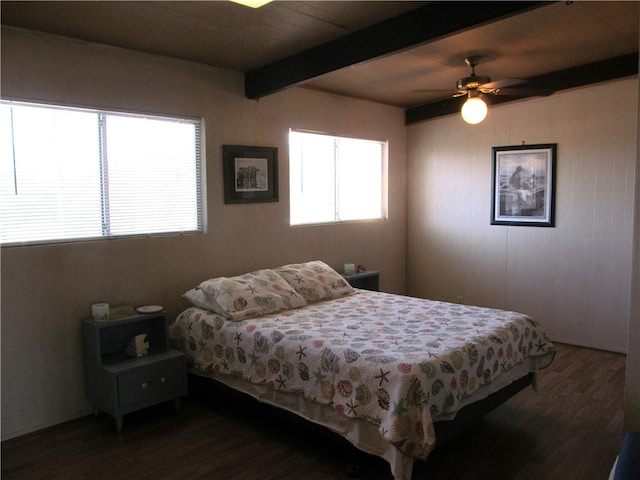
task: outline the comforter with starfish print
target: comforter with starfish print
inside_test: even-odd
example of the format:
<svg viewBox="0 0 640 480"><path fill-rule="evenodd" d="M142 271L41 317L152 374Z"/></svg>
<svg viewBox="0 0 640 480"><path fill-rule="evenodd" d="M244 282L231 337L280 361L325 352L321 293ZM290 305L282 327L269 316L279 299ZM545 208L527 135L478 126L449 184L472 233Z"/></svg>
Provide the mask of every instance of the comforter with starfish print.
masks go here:
<svg viewBox="0 0 640 480"><path fill-rule="evenodd" d="M527 315L514 312L434 301L379 292L359 290L355 295L240 321L233 321L198 307L189 308L180 314L170 327L172 346L187 353L191 370L202 375L240 375L247 381L270 386L332 407L346 416L361 418L374 423L383 437L409 456L424 459L435 446L434 419L454 414L476 392L523 363L529 365L532 371L546 366L553 358L554 348L540 325Z"/></svg>

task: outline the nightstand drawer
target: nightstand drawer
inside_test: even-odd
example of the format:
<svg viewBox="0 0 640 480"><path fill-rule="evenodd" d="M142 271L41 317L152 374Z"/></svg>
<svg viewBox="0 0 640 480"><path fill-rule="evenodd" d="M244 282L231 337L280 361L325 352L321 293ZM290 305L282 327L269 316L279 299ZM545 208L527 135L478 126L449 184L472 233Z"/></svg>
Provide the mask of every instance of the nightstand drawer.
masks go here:
<svg viewBox="0 0 640 480"><path fill-rule="evenodd" d="M151 400L169 393L183 389L184 385L185 366L183 357L173 360L154 365L149 365L129 373L123 374L118 376L118 389L119 403L121 407Z"/></svg>

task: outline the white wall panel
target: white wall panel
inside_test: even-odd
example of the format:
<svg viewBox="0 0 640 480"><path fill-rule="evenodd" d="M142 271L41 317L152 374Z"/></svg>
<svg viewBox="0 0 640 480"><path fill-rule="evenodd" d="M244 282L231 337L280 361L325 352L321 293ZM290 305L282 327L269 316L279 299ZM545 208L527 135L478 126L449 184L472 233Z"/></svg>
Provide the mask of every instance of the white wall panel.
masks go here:
<svg viewBox="0 0 640 480"><path fill-rule="evenodd" d="M456 302L462 297L465 302L525 312L541 320L552 337L558 341L622 352L626 352L632 243L632 225L637 126L636 114L637 88L634 78L491 108L487 120L478 126L465 125L457 114L409 126L407 290L408 294ZM556 228L501 226L490 226L491 178L491 146L519 145L557 142Z"/></svg>

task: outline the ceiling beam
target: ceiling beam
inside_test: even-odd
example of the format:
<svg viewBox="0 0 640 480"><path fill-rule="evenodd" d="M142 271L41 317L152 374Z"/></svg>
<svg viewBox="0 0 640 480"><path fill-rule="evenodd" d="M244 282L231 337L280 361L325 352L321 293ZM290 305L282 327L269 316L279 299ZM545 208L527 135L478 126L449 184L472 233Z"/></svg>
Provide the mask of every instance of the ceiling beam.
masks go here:
<svg viewBox="0 0 640 480"><path fill-rule="evenodd" d="M617 57L529 78L526 82L524 92L537 90L554 92L611 80L638 74L639 53L635 52ZM407 108L405 112L405 124L410 124L425 120L459 112L467 97L448 98L425 104ZM483 98L488 104L492 105L520 100L537 95L524 93L523 95L514 96L500 95L484 95Z"/></svg>
<svg viewBox="0 0 640 480"><path fill-rule="evenodd" d="M471 1L467 2L447 1L435 1L398 16L294 55L245 73L245 94L247 98L257 99L330 72L359 63L423 44L488 23L537 8L555 2L509 2L505 1L485 2Z"/></svg>

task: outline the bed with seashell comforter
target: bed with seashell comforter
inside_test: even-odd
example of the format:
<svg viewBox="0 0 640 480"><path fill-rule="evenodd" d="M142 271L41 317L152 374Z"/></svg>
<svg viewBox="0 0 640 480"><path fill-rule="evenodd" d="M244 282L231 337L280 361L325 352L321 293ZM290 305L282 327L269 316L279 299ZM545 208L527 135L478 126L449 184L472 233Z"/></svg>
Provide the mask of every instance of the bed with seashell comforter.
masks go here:
<svg viewBox="0 0 640 480"><path fill-rule="evenodd" d="M253 272L238 277L209 279L184 295L194 305L182 312L170 326L172 346L187 353L190 373L214 379L266 402L290 411L339 433L363 451L380 456L387 461L396 480L410 480L414 459L425 459L440 439L438 426L455 425L456 417L507 392L509 396L535 381L538 370L547 366L553 360L554 348L540 325L527 315L514 312L434 301L392 294L353 289L340 275L323 262L315 261Z"/></svg>

